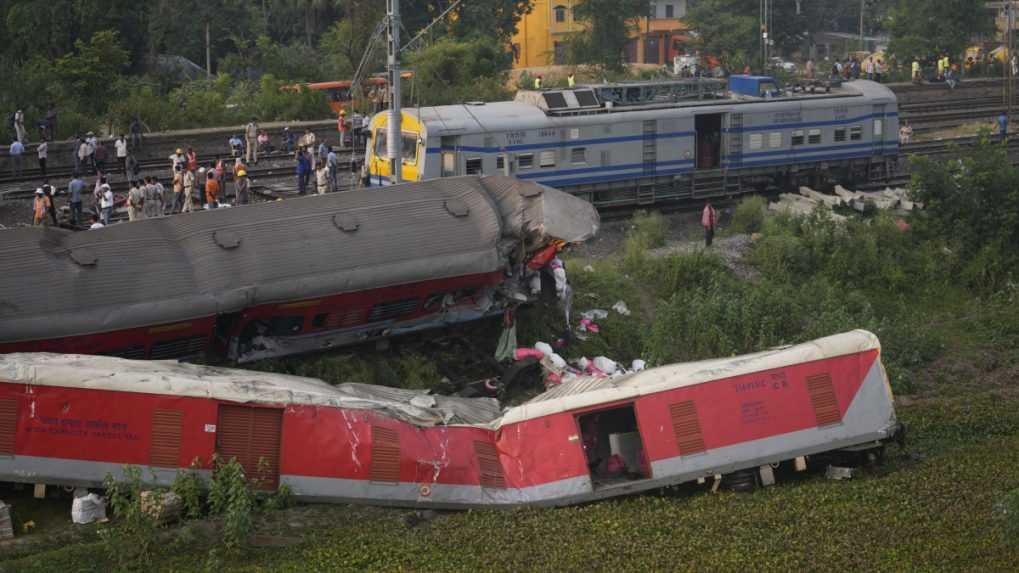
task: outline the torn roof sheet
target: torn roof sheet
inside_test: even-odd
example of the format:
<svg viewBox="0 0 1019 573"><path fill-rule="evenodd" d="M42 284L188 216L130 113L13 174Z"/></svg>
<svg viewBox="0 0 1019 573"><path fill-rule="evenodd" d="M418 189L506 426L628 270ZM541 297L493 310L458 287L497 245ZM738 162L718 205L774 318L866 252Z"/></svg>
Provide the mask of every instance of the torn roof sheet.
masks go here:
<svg viewBox="0 0 1019 573"><path fill-rule="evenodd" d="M27 228L0 232L0 343L79 335L152 325L237 311L252 306L501 270L507 266L506 243L537 245L554 238L577 242L594 235L598 227L598 212L584 200L532 183L499 176L447 178L380 189L361 190L139 221L77 234L57 229Z"/></svg>

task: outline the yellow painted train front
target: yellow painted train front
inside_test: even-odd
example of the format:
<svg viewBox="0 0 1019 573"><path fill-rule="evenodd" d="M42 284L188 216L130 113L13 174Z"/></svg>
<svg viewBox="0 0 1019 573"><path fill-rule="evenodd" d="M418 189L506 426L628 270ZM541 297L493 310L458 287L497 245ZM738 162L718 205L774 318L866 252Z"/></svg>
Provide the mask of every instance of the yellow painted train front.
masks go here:
<svg viewBox="0 0 1019 573"><path fill-rule="evenodd" d="M402 112L402 166L401 179L406 182L420 181L425 172L426 154L426 146L423 134L423 124L415 116ZM387 185L392 174L392 167L388 157L387 146L388 112L382 112L375 115L370 124L370 135L367 143L366 160L370 177L370 185L375 186Z"/></svg>

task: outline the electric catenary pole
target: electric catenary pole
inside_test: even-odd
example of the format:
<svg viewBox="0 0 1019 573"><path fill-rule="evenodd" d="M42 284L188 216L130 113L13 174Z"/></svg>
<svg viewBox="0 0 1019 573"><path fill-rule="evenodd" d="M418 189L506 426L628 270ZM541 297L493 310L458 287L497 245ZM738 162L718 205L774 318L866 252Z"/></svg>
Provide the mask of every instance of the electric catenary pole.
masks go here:
<svg viewBox="0 0 1019 573"><path fill-rule="evenodd" d="M391 168L390 182L394 184L401 183L402 158L401 99L401 83L399 57L400 47L400 27L399 0L387 0L387 34L388 38L387 57L387 67L390 89L390 104L387 135L387 152Z"/></svg>

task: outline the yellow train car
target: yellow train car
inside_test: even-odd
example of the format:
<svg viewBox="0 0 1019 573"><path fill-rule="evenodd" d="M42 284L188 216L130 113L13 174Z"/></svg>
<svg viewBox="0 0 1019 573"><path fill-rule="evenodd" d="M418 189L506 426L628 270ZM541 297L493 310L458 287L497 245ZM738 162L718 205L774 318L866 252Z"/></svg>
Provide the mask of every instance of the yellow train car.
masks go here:
<svg viewBox="0 0 1019 573"><path fill-rule="evenodd" d="M389 112L383 112L375 115L370 123L370 132L367 145L366 161L370 177L370 185L379 186L388 184L392 173L392 166L388 156L388 143L387 134L389 119ZM401 121L402 139L402 164L401 179L407 182L420 181L424 172L426 157L423 133L423 123L414 115L404 112Z"/></svg>

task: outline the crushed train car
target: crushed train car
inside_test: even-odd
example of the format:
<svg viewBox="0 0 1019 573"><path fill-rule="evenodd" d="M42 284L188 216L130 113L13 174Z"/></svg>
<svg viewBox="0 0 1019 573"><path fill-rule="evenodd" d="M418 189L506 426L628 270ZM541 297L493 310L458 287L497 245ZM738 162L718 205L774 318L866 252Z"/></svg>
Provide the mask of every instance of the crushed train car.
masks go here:
<svg viewBox="0 0 1019 573"><path fill-rule="evenodd" d="M498 313L526 292L523 262L555 241L580 242L593 236L599 227L599 215L589 203L547 187L502 176L455 178L374 190L355 191L147 220L77 234L59 229L27 228L0 232L0 352L57 352L155 359L183 358L208 353L240 362L317 350L480 318Z"/></svg>
<svg viewBox="0 0 1019 573"><path fill-rule="evenodd" d="M210 457L236 458L263 488L286 484L299 499L420 507L455 508L527 505L567 505L789 462L803 462L803 457L831 451L877 449L900 432L877 338L867 331L854 331L802 344L744 356L659 367L616 378L581 379L558 386L524 404L501 411L495 399L439 397L420 392L354 384L331 386L319 380L160 361L145 362L106 357L38 353L0 356L0 481L95 486L109 473L119 475L125 463L143 467L142 475L164 484L198 458L207 475ZM625 473L608 477L602 471L615 455L625 462Z"/></svg>

